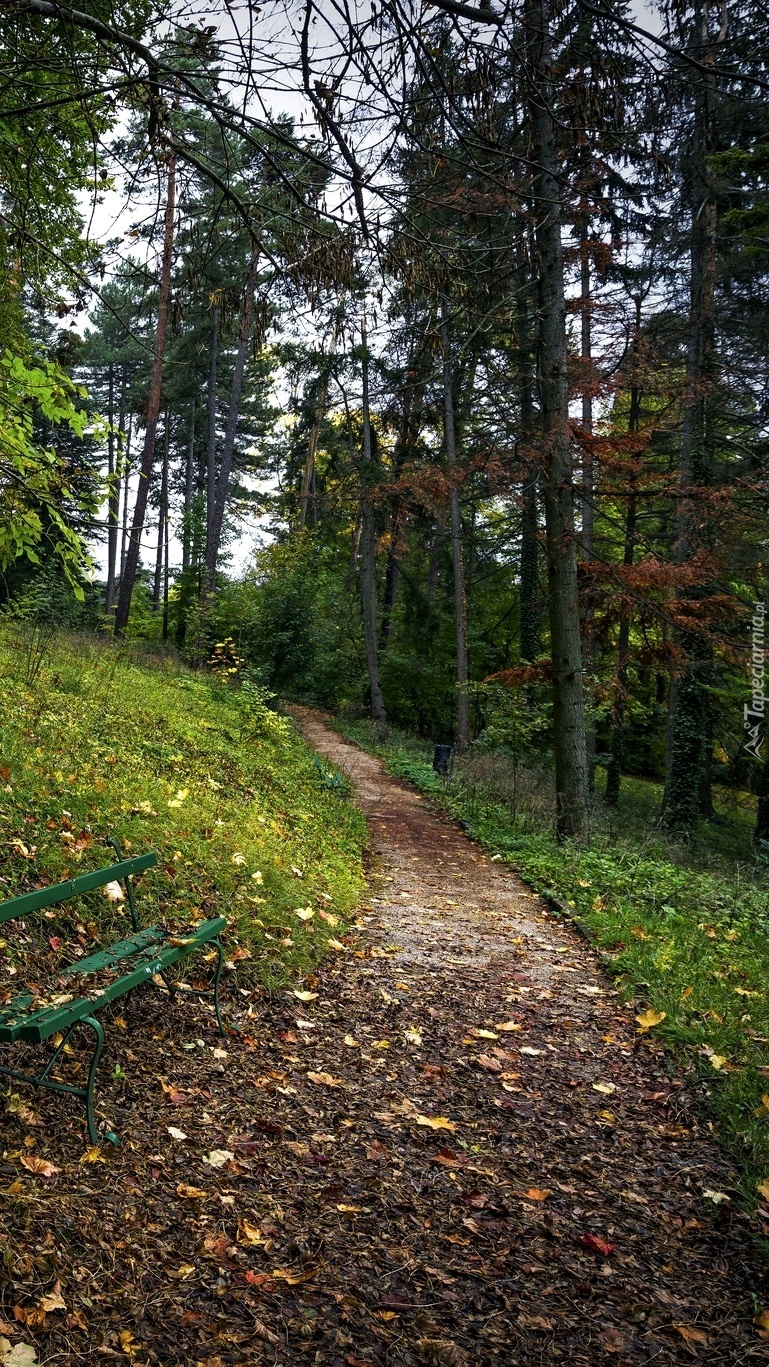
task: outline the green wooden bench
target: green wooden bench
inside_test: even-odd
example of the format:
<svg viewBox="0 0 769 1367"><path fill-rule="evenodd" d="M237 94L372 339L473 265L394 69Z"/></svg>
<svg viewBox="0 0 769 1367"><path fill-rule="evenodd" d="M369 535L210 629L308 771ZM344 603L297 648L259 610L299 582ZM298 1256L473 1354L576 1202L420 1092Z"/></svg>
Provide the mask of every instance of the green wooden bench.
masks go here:
<svg viewBox="0 0 769 1367"><path fill-rule="evenodd" d="M119 862L61 883L45 887L0 903L0 924L17 920L24 929L28 918L115 882L124 885L133 934L62 968L57 968L44 993L32 986L20 988L11 1000L0 1005L0 1046L22 1043L40 1044L57 1035L54 1050L40 1073L32 1075L0 1064L0 1073L23 1082L84 1099L91 1143L99 1142L93 1103L96 1072L104 1041L103 1027L95 1016L105 1006L159 975L173 997L177 989L167 975L169 968L207 944L217 950L217 962L210 989L220 1033L225 1034L220 1008L219 987L222 965L222 949L219 937L228 924L226 918L219 916L196 925L189 934L176 936L160 925L141 928L136 909L131 877L157 865L157 857L153 852L122 860L118 846L110 840ZM73 1034L81 1025L94 1033L95 1041L85 1086L71 1085L52 1076ZM185 988L187 992L201 995L201 989ZM110 1132L106 1137L116 1144L118 1138Z"/></svg>

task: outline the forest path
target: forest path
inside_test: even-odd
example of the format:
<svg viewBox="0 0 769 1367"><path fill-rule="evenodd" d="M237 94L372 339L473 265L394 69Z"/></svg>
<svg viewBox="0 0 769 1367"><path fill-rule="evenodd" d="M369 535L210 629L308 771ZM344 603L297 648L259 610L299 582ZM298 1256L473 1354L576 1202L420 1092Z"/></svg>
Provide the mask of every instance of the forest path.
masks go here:
<svg viewBox="0 0 769 1367"><path fill-rule="evenodd" d="M589 947L515 877L314 712L294 709L295 720L311 743L349 775L369 822L374 866L358 932L339 941L298 996L294 985L246 987L228 972L223 1009L233 1032L222 1042L207 1004L181 994L171 1009L164 994L150 988L110 1007L96 1114L122 1136L120 1146L85 1147L81 1108L57 1096L5 1093L0 1183L4 1259L0 1293L0 1360L6 1339L45 1363L92 1367L130 1360L134 1367L523 1367L540 1364L769 1362L769 1345L751 1319L768 1301L766 1278L732 1187L733 1173L686 1095L686 1087L652 1038L641 1038ZM333 913L316 906L309 922L324 939L334 934Z"/></svg>
<svg viewBox="0 0 769 1367"><path fill-rule="evenodd" d="M309 743L349 777L369 825L374 860L370 904L362 913L364 958L348 956L320 986L316 1017L337 1028L338 1044L323 1051L320 1066L344 1081L345 1143L332 1149L339 1204L360 1202L336 1265L346 1313L338 1352L318 1362L455 1363L625 1362L641 1363L769 1361L769 1347L751 1323L765 1275L731 1201L712 1202L704 1193L729 1191L733 1173L687 1097L685 1085L652 1038L640 1036L593 952L570 924L553 918L542 901L376 760L340 736L321 713L294 707L294 720ZM342 1021L360 1047L342 1044ZM450 1121L451 1129L430 1128L437 1117Z"/></svg>

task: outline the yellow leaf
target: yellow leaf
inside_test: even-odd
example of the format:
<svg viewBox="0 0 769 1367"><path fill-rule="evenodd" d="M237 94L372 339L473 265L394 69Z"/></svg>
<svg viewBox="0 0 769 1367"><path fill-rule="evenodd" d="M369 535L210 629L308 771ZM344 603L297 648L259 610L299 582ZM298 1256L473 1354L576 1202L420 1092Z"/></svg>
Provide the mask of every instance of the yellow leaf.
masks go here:
<svg viewBox="0 0 769 1367"><path fill-rule="evenodd" d="M295 914L301 920L306 922L312 919L315 914L314 909L310 907L296 909Z"/></svg>
<svg viewBox="0 0 769 1367"><path fill-rule="evenodd" d="M337 951L344 952L348 948L338 940L330 938L327 942L329 947Z"/></svg>
<svg viewBox="0 0 769 1367"><path fill-rule="evenodd" d="M266 1238L262 1233L260 1229L244 1219L240 1224L238 1230L238 1242L245 1245L252 1246L263 1246L266 1242Z"/></svg>
<svg viewBox="0 0 769 1367"><path fill-rule="evenodd" d="M757 1185L757 1191L767 1200L769 1200L769 1180L765 1180Z"/></svg>
<svg viewBox="0 0 769 1367"><path fill-rule="evenodd" d="M337 1204L336 1209L342 1213L361 1213L364 1209L355 1205L343 1204Z"/></svg>
<svg viewBox="0 0 769 1367"><path fill-rule="evenodd" d="M416 1124L436 1130L445 1130L453 1132L457 1128L456 1123L444 1117L430 1117L419 1114L416 1118Z"/></svg>
<svg viewBox="0 0 769 1367"><path fill-rule="evenodd" d="M715 1070L720 1071L726 1066L728 1066L728 1061L726 1057L713 1053L708 1056L710 1064Z"/></svg>
<svg viewBox="0 0 769 1367"><path fill-rule="evenodd" d="M88 1148L78 1160L82 1163L94 1164L99 1162L106 1163L106 1158L102 1155L100 1146L98 1144Z"/></svg>
<svg viewBox="0 0 769 1367"><path fill-rule="evenodd" d="M294 990L294 996L299 1000L305 1003L313 1001L318 998L318 993L309 991Z"/></svg>
<svg viewBox="0 0 769 1367"><path fill-rule="evenodd" d="M348 1034L344 1038L344 1043L347 1047L354 1048L360 1047L359 1043L352 1035Z"/></svg>
<svg viewBox="0 0 769 1367"><path fill-rule="evenodd" d="M649 1007L648 1010L636 1016L635 1018L640 1027L642 1033L644 1033L660 1024L666 1017L666 1012L659 1012Z"/></svg>
<svg viewBox="0 0 769 1367"><path fill-rule="evenodd" d="M194 1274L196 1268L192 1265L184 1262L180 1267L174 1270L169 1270L168 1275L173 1278L179 1280L185 1280Z"/></svg>
<svg viewBox="0 0 769 1367"><path fill-rule="evenodd" d="M469 1032L470 1035L476 1038L494 1040L498 1038L498 1034L492 1031L480 1028L472 1028Z"/></svg>
<svg viewBox="0 0 769 1367"><path fill-rule="evenodd" d="M540 1189L536 1187L532 1187L521 1194L529 1200L540 1202L544 1202L552 1193L551 1189Z"/></svg>
<svg viewBox="0 0 769 1367"><path fill-rule="evenodd" d="M204 1189L186 1184L181 1182L176 1188L177 1194L184 1199L204 1199L208 1194Z"/></svg>
<svg viewBox="0 0 769 1367"><path fill-rule="evenodd" d="M615 1084L607 1082L600 1082L592 1084L592 1089L602 1094L609 1095L613 1094L617 1089Z"/></svg>
<svg viewBox="0 0 769 1367"><path fill-rule="evenodd" d="M422 1036L419 1030L414 1027L410 1027L404 1032L404 1036L407 1042L420 1046L423 1042Z"/></svg>
<svg viewBox="0 0 769 1367"><path fill-rule="evenodd" d="M769 1309L764 1308L753 1318L753 1323L762 1339L769 1339Z"/></svg>

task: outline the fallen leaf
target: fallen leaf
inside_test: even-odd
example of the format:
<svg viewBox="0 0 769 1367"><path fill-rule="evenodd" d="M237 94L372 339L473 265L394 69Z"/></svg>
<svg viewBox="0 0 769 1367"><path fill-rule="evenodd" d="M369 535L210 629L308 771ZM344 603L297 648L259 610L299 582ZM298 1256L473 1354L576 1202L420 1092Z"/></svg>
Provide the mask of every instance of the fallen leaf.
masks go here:
<svg viewBox="0 0 769 1367"><path fill-rule="evenodd" d="M730 1197L725 1193L711 1189L703 1189L703 1197L712 1201L714 1204L719 1205L725 1201L730 1201Z"/></svg>
<svg viewBox="0 0 769 1367"><path fill-rule="evenodd" d="M444 1117L430 1117L422 1115L417 1115L415 1119L417 1125L428 1127L434 1130L447 1130L452 1132L456 1130L456 1123Z"/></svg>
<svg viewBox="0 0 769 1367"><path fill-rule="evenodd" d="M757 1191L767 1200L769 1200L769 1179L757 1184Z"/></svg>
<svg viewBox="0 0 769 1367"><path fill-rule="evenodd" d="M521 1194L527 1199L539 1202L545 1201L553 1192L549 1189L541 1189L536 1187L532 1187Z"/></svg>
<svg viewBox="0 0 769 1367"><path fill-rule="evenodd" d="M33 1155L21 1155L20 1160L21 1164L29 1171L35 1174L48 1178L52 1177L62 1171L52 1163Z"/></svg>
<svg viewBox="0 0 769 1367"><path fill-rule="evenodd" d="M167 1131L173 1139L180 1141L188 1139L186 1133L174 1126L168 1126Z"/></svg>
<svg viewBox="0 0 769 1367"><path fill-rule="evenodd" d="M708 1340L707 1335L702 1331L687 1325L674 1324L672 1326L683 1339L688 1342L707 1344Z"/></svg>
<svg viewBox="0 0 769 1367"><path fill-rule="evenodd" d="M247 1221L243 1219L238 1228L238 1242L248 1246L259 1246L265 1244L266 1238L260 1229Z"/></svg>
<svg viewBox="0 0 769 1367"><path fill-rule="evenodd" d="M301 920L306 922L310 920L314 917L315 913L314 909L310 907L298 908L295 912L296 916Z"/></svg>
<svg viewBox="0 0 769 1367"><path fill-rule="evenodd" d="M118 881L110 881L104 888L104 894L108 900L114 903L118 903L123 901L125 896L122 886Z"/></svg>
<svg viewBox="0 0 769 1367"><path fill-rule="evenodd" d="M592 1234L590 1233L579 1236L577 1241L592 1251L601 1255L607 1258L615 1249L616 1245L607 1242Z"/></svg>
<svg viewBox="0 0 769 1367"><path fill-rule="evenodd" d="M523 1026L519 1023L514 1021L508 1021L498 1024L496 1027L497 1031L502 1032L512 1032L521 1030Z"/></svg>
<svg viewBox="0 0 769 1367"><path fill-rule="evenodd" d="M0 1342L0 1361L1 1367L37 1367L38 1359L35 1348L27 1344L17 1344L12 1347L7 1339L3 1338Z"/></svg>
<svg viewBox="0 0 769 1367"><path fill-rule="evenodd" d="M486 1029L478 1028L471 1028L468 1032L470 1036L477 1038L493 1040L497 1039L498 1035L494 1032Z"/></svg>
<svg viewBox="0 0 769 1367"><path fill-rule="evenodd" d="M544 1331L551 1331L554 1327L552 1321L541 1316L537 1315L529 1315L522 1313L518 1315L517 1322L521 1328L527 1328L540 1329Z"/></svg>
<svg viewBox="0 0 769 1367"><path fill-rule="evenodd" d="M602 1081L597 1083L592 1084L592 1089L604 1095L610 1095L617 1091L616 1085L612 1083Z"/></svg>
<svg viewBox="0 0 769 1367"><path fill-rule="evenodd" d="M284 1281L289 1285L298 1285L308 1281L317 1275L317 1268L308 1268L301 1271L290 1269L276 1269L270 1275L275 1279Z"/></svg>
<svg viewBox="0 0 769 1367"><path fill-rule="evenodd" d="M760 1338L767 1340L769 1337L769 1309L763 1308L753 1319L753 1323L756 1328Z"/></svg>
<svg viewBox="0 0 769 1367"><path fill-rule="evenodd" d="M294 996L299 1000L305 1003L317 1000L319 994L315 992L298 990L294 990Z"/></svg>
<svg viewBox="0 0 769 1367"><path fill-rule="evenodd" d="M658 1012L651 1008L634 1017L640 1028L641 1033L645 1033L659 1025L666 1017L666 1011Z"/></svg>
<svg viewBox="0 0 769 1367"><path fill-rule="evenodd" d="M534 1047L528 1046L522 1046L519 1051L522 1054L532 1056L537 1056L542 1055L543 1051Z"/></svg>
<svg viewBox="0 0 769 1367"><path fill-rule="evenodd" d="M192 1264L184 1263L174 1270L168 1270L168 1276L178 1280L185 1280L195 1273L195 1268Z"/></svg>
<svg viewBox="0 0 769 1367"><path fill-rule="evenodd" d="M325 1072L314 1072L308 1071L306 1075L309 1080L317 1085L325 1085L331 1087L340 1087L344 1085L341 1080L336 1078L330 1074Z"/></svg>
<svg viewBox="0 0 769 1367"><path fill-rule="evenodd" d="M87 1164L104 1163L108 1160L102 1155L101 1146L97 1144L88 1148L80 1157L80 1163L89 1163Z"/></svg>
<svg viewBox="0 0 769 1367"><path fill-rule="evenodd" d="M448 1340L423 1338L416 1341L416 1348L423 1360L431 1367L463 1367L468 1360L467 1355L461 1347Z"/></svg>
<svg viewBox="0 0 769 1367"><path fill-rule="evenodd" d="M39 1303L39 1308L48 1313L67 1309L66 1303L63 1298L61 1292L61 1283L57 1279L51 1292L42 1297Z"/></svg>
<svg viewBox="0 0 769 1367"><path fill-rule="evenodd" d="M488 1055L478 1055L476 1062L482 1068L489 1071L498 1072L502 1072L502 1065L499 1060Z"/></svg>
<svg viewBox="0 0 769 1367"><path fill-rule="evenodd" d="M352 1035L348 1034L344 1038L344 1043L347 1047L354 1048L360 1047L359 1043Z"/></svg>
<svg viewBox="0 0 769 1367"><path fill-rule="evenodd" d="M420 1046L422 1045L423 1041L422 1035L418 1029L414 1027L410 1027L404 1032L404 1036L407 1042Z"/></svg>
<svg viewBox="0 0 769 1367"><path fill-rule="evenodd" d="M214 1168L223 1168L226 1164L234 1159L234 1155L232 1151L215 1149L209 1152L208 1156L203 1158L202 1162Z"/></svg>
<svg viewBox="0 0 769 1367"><path fill-rule="evenodd" d="M193 1200L206 1198L208 1194L204 1189L184 1183L179 1183L176 1189L177 1193L181 1198Z"/></svg>
<svg viewBox="0 0 769 1367"><path fill-rule="evenodd" d="M355 1205L345 1204L337 1204L336 1207L337 1211L350 1214L363 1212L364 1208Z"/></svg>

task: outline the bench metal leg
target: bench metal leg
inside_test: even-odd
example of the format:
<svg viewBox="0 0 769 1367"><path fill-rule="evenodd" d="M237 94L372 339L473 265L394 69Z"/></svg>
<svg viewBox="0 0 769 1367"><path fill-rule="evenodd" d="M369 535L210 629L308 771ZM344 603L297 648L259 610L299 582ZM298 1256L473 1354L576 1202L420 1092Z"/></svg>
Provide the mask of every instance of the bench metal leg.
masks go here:
<svg viewBox="0 0 769 1367"><path fill-rule="evenodd" d="M92 1144L98 1144L101 1138L96 1125L93 1099L96 1073L104 1044L104 1032L100 1023L94 1017L83 1017L80 1021L76 1022L68 1029L40 1074L29 1075L0 1064L0 1075L4 1076L61 1094L75 1096L85 1101L89 1137ZM94 1050L90 1061L86 1086L80 1086L55 1081L50 1078L50 1074L60 1058L69 1039L79 1025L87 1025L94 1031L96 1038ZM106 1134L112 1143L117 1142L116 1137Z"/></svg>
<svg viewBox="0 0 769 1367"><path fill-rule="evenodd" d="M84 1090L89 1135L92 1144L98 1143L100 1137L96 1125L93 1101L95 1079L98 1063L104 1046L104 1033L100 1022L93 1017L83 1017L81 1023L92 1028L96 1036L96 1042L89 1069L87 1084Z"/></svg>

